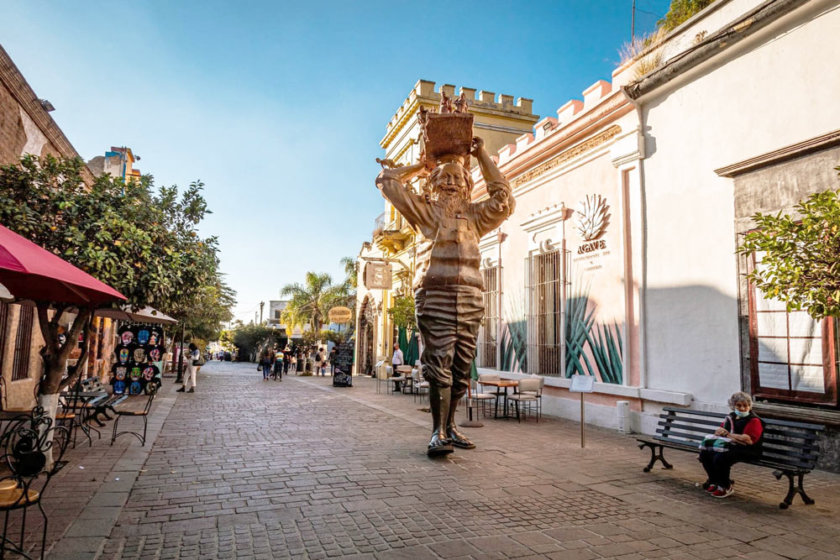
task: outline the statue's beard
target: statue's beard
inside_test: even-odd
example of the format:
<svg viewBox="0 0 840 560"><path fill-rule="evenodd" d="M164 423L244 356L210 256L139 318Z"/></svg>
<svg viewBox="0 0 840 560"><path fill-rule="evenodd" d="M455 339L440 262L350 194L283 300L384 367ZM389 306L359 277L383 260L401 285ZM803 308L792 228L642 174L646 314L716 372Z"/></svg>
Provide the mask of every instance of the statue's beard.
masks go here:
<svg viewBox="0 0 840 560"><path fill-rule="evenodd" d="M460 193L450 191L439 191L437 198L438 204L442 207L446 216L450 217L454 217L459 214L465 214L468 207L469 203Z"/></svg>

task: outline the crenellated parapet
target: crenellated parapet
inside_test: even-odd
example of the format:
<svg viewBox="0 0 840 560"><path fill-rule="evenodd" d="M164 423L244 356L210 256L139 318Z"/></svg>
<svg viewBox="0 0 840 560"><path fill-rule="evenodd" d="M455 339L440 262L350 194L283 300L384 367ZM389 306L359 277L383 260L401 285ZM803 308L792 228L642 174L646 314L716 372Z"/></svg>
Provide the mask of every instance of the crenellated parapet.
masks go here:
<svg viewBox="0 0 840 560"><path fill-rule="evenodd" d="M405 100L386 126L386 133L379 145L387 152L396 138L409 126L421 106L432 111L439 106L442 92L450 98L455 98L463 94L467 102L469 111L475 115L477 128L484 126L495 127L500 130L507 128L511 131L527 130L538 120L538 116L533 114L533 100L526 98L503 94L498 95L494 92L465 87L457 88L450 84L443 84L437 87L435 82L424 80L418 80Z"/></svg>
<svg viewBox="0 0 840 560"><path fill-rule="evenodd" d="M599 80L582 92L583 99L573 99L568 101L557 110L557 117L545 117L536 123L532 131L527 132L516 138L514 142L508 144L500 149L497 157L499 165L504 165L510 162L526 151L537 145L550 140L554 142L560 137L567 136L571 137L577 129L591 124L599 119L604 111L612 111L616 105L625 105L629 102L612 83L604 80Z"/></svg>

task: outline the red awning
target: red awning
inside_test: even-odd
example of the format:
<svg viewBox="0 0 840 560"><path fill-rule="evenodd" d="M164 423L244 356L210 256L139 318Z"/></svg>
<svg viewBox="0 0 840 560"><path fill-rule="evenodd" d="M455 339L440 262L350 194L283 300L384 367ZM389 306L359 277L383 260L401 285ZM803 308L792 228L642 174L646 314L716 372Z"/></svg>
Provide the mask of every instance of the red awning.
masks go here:
<svg viewBox="0 0 840 560"><path fill-rule="evenodd" d="M92 306L127 299L121 293L50 252L3 226L0 226L0 281L15 298L60 303L68 303L83 306Z"/></svg>

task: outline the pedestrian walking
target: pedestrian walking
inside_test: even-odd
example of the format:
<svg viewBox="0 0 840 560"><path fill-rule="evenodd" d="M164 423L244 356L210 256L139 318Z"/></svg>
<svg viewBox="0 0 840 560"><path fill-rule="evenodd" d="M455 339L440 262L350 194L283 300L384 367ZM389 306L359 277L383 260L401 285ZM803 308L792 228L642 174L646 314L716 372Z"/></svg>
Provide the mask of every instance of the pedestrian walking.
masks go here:
<svg viewBox="0 0 840 560"><path fill-rule="evenodd" d="M263 374L263 380L266 381L268 380L271 372L271 368L274 360L274 355L272 350L266 347L261 354L259 362L259 368Z"/></svg>
<svg viewBox="0 0 840 560"><path fill-rule="evenodd" d="M291 350L287 344L283 352L283 364L284 374L288 375L289 370L292 359Z"/></svg>
<svg viewBox="0 0 840 560"><path fill-rule="evenodd" d="M185 363L187 370L183 378L183 386L176 391L193 393L195 392L197 372L201 365L200 360L201 356L200 352L194 343L189 343L189 351L186 357L186 363Z"/></svg>
<svg viewBox="0 0 840 560"><path fill-rule="evenodd" d="M282 381L283 368L284 358L284 353L280 351L275 353L273 368L273 379L276 380Z"/></svg>

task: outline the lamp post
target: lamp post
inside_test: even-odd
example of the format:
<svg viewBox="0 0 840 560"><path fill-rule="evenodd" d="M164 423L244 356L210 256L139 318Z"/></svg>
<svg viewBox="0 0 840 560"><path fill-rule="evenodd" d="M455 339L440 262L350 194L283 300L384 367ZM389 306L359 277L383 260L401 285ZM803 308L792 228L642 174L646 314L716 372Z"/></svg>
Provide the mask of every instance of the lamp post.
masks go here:
<svg viewBox="0 0 840 560"><path fill-rule="evenodd" d="M265 302L263 301L261 301L259 305L260 305L260 312L259 319L260 317L259 324L261 325L263 321L263 310Z"/></svg>

